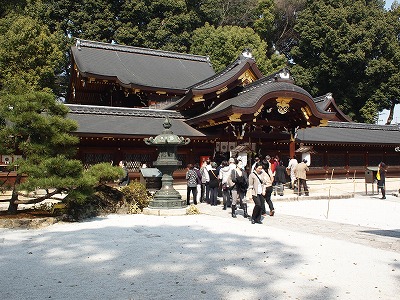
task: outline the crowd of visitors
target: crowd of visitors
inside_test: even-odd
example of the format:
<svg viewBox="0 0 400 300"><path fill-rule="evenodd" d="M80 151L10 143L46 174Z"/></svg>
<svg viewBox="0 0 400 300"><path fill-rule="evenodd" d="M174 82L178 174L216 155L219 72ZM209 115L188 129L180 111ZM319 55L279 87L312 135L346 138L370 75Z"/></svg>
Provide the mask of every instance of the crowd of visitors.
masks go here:
<svg viewBox="0 0 400 300"><path fill-rule="evenodd" d="M308 168L306 159L299 164L294 156L290 159L286 167L278 156L272 157L267 155L261 160L258 156L254 158L254 162L249 169L243 163L241 157L232 157L227 160L222 161L220 165L208 158L202 162L201 167L197 164L188 164L186 173L187 187L187 205L200 203L204 202L212 206L218 206L218 195L222 195L222 210L231 209L231 214L233 218L237 218L236 209L243 209L243 216L250 219L253 224L260 223L263 215L267 215L266 204L268 205L268 214L273 217L275 213L274 205L271 199L272 192L275 195L283 196L286 182L290 174L290 183L289 188L297 188L300 195L302 187L306 196L309 193L306 181L306 174ZM255 206L250 216L247 210L247 200L252 200Z"/></svg>

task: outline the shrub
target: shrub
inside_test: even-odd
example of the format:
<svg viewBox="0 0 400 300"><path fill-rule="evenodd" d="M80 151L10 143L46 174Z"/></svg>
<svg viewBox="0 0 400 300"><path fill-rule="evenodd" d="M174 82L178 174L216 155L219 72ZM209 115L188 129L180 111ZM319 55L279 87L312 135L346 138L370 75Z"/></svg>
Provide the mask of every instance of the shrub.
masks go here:
<svg viewBox="0 0 400 300"><path fill-rule="evenodd" d="M151 194L147 191L145 186L136 180L127 185L121 188L121 191L124 196L125 201L130 207L129 213L138 213L142 212L144 208L148 206L151 199Z"/></svg>
<svg viewBox="0 0 400 300"><path fill-rule="evenodd" d="M189 215L201 214L200 213L199 209L195 206L196 205L191 204L189 208L186 210L186 214Z"/></svg>

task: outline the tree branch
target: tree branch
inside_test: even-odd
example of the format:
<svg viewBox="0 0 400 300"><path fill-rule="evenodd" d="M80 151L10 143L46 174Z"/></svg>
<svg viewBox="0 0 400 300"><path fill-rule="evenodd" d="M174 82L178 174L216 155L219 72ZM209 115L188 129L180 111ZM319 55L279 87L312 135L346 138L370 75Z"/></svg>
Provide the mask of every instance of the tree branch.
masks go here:
<svg viewBox="0 0 400 300"><path fill-rule="evenodd" d="M57 189L49 193L48 190L46 194L40 197L31 199L21 200L17 200L13 202L16 204L35 204L43 201L50 198L56 194L57 194L63 191L65 189ZM19 193L19 195L27 197L30 197L27 195L25 195L21 193Z"/></svg>

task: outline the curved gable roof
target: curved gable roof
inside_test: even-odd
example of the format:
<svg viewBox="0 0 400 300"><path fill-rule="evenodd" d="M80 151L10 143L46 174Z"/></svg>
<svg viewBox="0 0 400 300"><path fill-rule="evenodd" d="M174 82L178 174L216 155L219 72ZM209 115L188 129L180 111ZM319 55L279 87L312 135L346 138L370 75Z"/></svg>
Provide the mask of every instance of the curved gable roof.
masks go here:
<svg viewBox="0 0 400 300"><path fill-rule="evenodd" d="M249 76L254 76L255 79L259 79L263 76L261 72L258 68L254 59L246 57L240 55L234 62L229 65L223 70L201 81L190 87L188 92L181 98L174 103L167 107L166 109L177 109L183 107L192 100L192 97L196 95L203 95L217 92L240 78L246 72L250 71L251 75Z"/></svg>
<svg viewBox="0 0 400 300"><path fill-rule="evenodd" d="M162 90L185 90L189 87L215 74L208 57L203 56L186 54L128 46L111 44L82 40L77 40L77 44L72 49L72 56L78 70L82 76L104 79L115 80L125 87L136 88L150 87Z"/></svg>
<svg viewBox="0 0 400 300"><path fill-rule="evenodd" d="M223 70L212 76L196 84L189 88L193 91L196 91L195 94L199 92L205 92L211 90L215 90L226 85L229 81L235 80L243 74L246 70L251 69L254 74L257 78L261 78L263 76L261 72L258 68L254 59L245 57L241 54L234 62L229 65Z"/></svg>
<svg viewBox="0 0 400 300"><path fill-rule="evenodd" d="M300 87L286 81L276 81L276 74L273 74L245 87L245 89L235 97L227 100L217 105L213 108L199 116L189 119L188 123L192 125L209 123L208 120L221 118L225 118L229 119L229 116L235 114L246 114L251 115L257 112L264 104L264 102L271 98L275 99L279 97L296 99L304 103L311 110L311 114L320 120L329 120L334 118L334 113L325 112L320 110L315 104L311 95L306 91Z"/></svg>
<svg viewBox="0 0 400 300"><path fill-rule="evenodd" d="M319 109L322 111L328 111L335 112L336 116L335 121L350 122L352 122L352 120L340 110L335 101L331 93L328 93L324 95L319 97L314 98L314 101Z"/></svg>

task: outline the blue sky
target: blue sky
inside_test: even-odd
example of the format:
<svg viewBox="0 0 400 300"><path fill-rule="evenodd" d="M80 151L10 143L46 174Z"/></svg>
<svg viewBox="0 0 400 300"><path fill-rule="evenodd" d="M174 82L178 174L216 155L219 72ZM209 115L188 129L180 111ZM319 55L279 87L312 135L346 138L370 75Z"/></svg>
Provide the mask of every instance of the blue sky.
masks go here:
<svg viewBox="0 0 400 300"><path fill-rule="evenodd" d="M394 0L387 0L385 1L386 3L385 7L388 9L390 9L391 5L392 4Z"/></svg>

